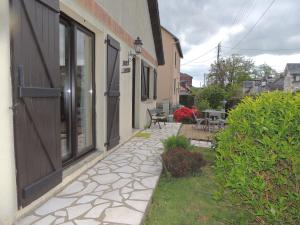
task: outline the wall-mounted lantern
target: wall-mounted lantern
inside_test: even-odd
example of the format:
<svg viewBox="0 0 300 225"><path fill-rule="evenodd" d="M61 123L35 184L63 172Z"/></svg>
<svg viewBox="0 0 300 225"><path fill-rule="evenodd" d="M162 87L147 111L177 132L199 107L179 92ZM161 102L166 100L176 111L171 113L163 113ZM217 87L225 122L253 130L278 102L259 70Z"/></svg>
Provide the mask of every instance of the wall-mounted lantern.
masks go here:
<svg viewBox="0 0 300 225"><path fill-rule="evenodd" d="M143 44L141 39L138 36L137 38L134 42L134 51L130 50L128 54L128 59L127 61L123 61L123 66L129 65L129 62L131 62L133 58L142 53L142 48Z"/></svg>

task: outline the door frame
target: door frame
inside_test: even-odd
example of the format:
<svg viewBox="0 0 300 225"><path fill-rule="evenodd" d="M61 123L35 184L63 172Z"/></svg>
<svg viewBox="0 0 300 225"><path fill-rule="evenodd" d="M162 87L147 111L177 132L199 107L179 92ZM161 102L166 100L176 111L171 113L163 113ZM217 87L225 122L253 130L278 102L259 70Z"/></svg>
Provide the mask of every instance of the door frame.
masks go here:
<svg viewBox="0 0 300 225"><path fill-rule="evenodd" d="M63 167L66 167L78 161L84 156L92 151L96 150L96 106L95 108L96 100L96 96L95 73L95 33L90 30L83 25L76 21L62 12L60 14L60 23L67 24L70 28L70 48L68 53L70 56L70 71L69 69L70 77L70 84L71 94L68 99L71 104L70 121L69 130L68 134L70 138L71 157L63 162ZM93 91L92 96L92 121L93 119L92 128L92 137L93 141L91 146L86 147L81 153L78 153L77 132L77 118L76 107L78 100L76 97L76 76L77 72L76 67L76 54L77 50L76 45L76 29L86 34L92 38L92 87Z"/></svg>
<svg viewBox="0 0 300 225"><path fill-rule="evenodd" d="M136 115L135 108L135 101L136 89L135 91L136 85L136 60L135 56L132 60L132 128L135 128L135 113Z"/></svg>

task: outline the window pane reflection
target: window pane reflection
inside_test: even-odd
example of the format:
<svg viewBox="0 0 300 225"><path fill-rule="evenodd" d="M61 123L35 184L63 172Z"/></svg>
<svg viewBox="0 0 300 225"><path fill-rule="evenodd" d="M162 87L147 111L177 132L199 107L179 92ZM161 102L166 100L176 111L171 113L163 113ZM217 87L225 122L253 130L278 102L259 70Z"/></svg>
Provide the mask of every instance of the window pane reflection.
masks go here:
<svg viewBox="0 0 300 225"><path fill-rule="evenodd" d="M76 93L77 119L77 134L78 152L80 153L93 144L93 110L92 106L93 106L92 71L93 56L92 47L92 38L83 32L77 29L76 37L77 41L76 44L77 48L76 61L76 86L77 95Z"/></svg>

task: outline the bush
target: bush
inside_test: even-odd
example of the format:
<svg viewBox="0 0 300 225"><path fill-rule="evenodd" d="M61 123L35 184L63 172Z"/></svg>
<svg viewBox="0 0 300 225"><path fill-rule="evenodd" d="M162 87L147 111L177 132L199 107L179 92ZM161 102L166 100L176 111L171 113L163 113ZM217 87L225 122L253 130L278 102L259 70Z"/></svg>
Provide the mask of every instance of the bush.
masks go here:
<svg viewBox="0 0 300 225"><path fill-rule="evenodd" d="M193 113L198 114L197 109L192 109L185 107L181 107L174 112L173 116L175 121L177 122L188 123L192 123L194 121L194 117Z"/></svg>
<svg viewBox="0 0 300 225"><path fill-rule="evenodd" d="M290 93L276 92L262 94L255 99L247 97L233 110L229 114L228 122L229 122L228 128L218 135L217 155L216 168L218 180L223 188L222 192L229 189L229 196L236 202L245 206L249 212L253 215L253 221L260 224L299 224L300 218L300 181L300 94L294 95Z"/></svg>
<svg viewBox="0 0 300 225"><path fill-rule="evenodd" d="M216 85L210 85L210 86L200 89L196 95L195 99L197 107L202 105L205 107L207 107L207 102L209 103L209 107L215 109L221 108L223 106L222 103L226 96L226 93L224 89ZM199 108L199 110L204 110L201 108Z"/></svg>
<svg viewBox="0 0 300 225"><path fill-rule="evenodd" d="M177 147L182 148L187 150L191 150L193 146L190 143L189 138L188 140L185 136L179 135L177 136L172 136L165 140L163 142L164 147L165 151L168 151L177 148Z"/></svg>
<svg viewBox="0 0 300 225"><path fill-rule="evenodd" d="M182 177L187 175L190 173L198 172L199 171L201 167L205 165L205 161L203 159L201 154L199 153L187 151L188 150L178 147L176 148L175 148L170 151L163 153L162 157L164 165L168 172L174 177Z"/></svg>

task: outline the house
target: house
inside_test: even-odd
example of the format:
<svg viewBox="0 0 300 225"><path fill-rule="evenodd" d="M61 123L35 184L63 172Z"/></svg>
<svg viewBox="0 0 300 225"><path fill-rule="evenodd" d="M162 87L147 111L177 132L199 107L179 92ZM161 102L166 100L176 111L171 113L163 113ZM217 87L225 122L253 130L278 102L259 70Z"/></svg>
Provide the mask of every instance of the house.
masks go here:
<svg viewBox="0 0 300 225"><path fill-rule="evenodd" d="M158 85L157 96L157 103L169 104L170 107L175 106L179 104L180 80L180 59L183 58L183 55L179 39L173 34L165 28L161 27L162 38L163 40L164 52L165 64L158 67L158 82L157 87Z"/></svg>
<svg viewBox="0 0 300 225"><path fill-rule="evenodd" d="M295 92L300 90L300 63L288 63L285 68L284 73L284 84L283 88L286 92L287 91Z"/></svg>
<svg viewBox="0 0 300 225"><path fill-rule="evenodd" d="M189 91L189 90L192 86L193 77L192 76L185 73L181 73L180 76L180 95L187 95Z"/></svg>
<svg viewBox="0 0 300 225"><path fill-rule="evenodd" d="M295 92L300 90L300 63L288 63L285 68L284 72L276 77L271 77L256 79L251 80L243 82L243 93L249 94L253 94L260 93L266 91L270 91L279 90L286 91Z"/></svg>
<svg viewBox="0 0 300 225"><path fill-rule="evenodd" d="M87 158L100 159L133 135L133 128L143 128L147 123L147 109L156 107L157 85L157 67L164 64L164 59L158 5L157 0L114 0L114 4L109 0L1 0L0 5L0 50L1 89L0 124L1 128L0 175L0 224L11 224L16 218L37 205L60 186L66 183L66 171L70 172L68 179L83 165L82 160Z"/></svg>

